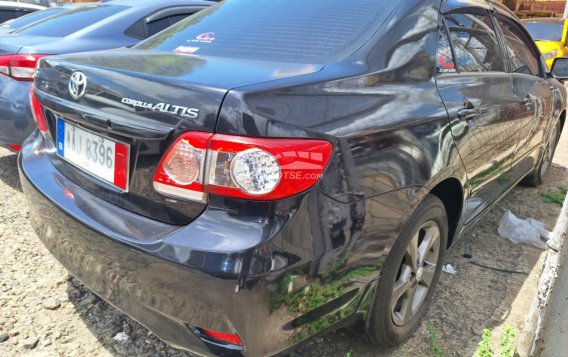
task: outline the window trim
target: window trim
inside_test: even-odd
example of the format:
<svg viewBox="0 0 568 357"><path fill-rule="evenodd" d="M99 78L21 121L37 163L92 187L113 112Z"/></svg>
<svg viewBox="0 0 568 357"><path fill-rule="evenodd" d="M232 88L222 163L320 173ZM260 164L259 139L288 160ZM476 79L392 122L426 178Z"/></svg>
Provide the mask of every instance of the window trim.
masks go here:
<svg viewBox="0 0 568 357"><path fill-rule="evenodd" d="M147 25L150 23L161 20L167 17L189 13L191 16L207 8L209 6L195 5L175 5L167 7L161 8L155 11L148 15L144 16L133 22L124 30L123 35L132 38L139 40L144 40L150 37L147 30ZM142 22L144 27L144 37L140 38L131 34L129 34L129 30L135 25L140 22Z"/></svg>

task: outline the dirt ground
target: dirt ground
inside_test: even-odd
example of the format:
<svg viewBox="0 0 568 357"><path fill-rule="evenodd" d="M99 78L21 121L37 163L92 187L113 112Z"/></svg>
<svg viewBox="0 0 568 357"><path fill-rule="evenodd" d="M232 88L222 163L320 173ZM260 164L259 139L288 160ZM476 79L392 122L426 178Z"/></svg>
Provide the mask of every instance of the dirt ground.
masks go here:
<svg viewBox="0 0 568 357"><path fill-rule="evenodd" d="M558 203L545 203L542 193L559 192L559 187L568 187L568 129L560 143L555 162L544 185L538 189L517 187L474 227L460 238L447 254L447 260L458 272L454 275L443 273L428 315L412 338L394 350L379 351L351 330L340 330L318 338L294 353L301 356L429 356L434 354L426 328L432 328L446 356L472 356L485 328L493 330L495 346L504 327L513 327L517 333L522 331L528 309L533 298L546 251L523 245L515 245L497 235L498 222L506 211L510 210L520 218L534 218L544 222L549 230L553 228L561 207ZM182 356L188 355L167 346L156 338L147 330L85 289L77 280L71 279L66 272L49 254L28 226L27 219L28 214L17 176L16 156L4 150L0 149L0 267L0 356L138 356L145 355ZM529 275L501 272L476 266L472 262L502 269L524 272ZM128 338L124 341L117 341L113 338L123 331Z"/></svg>

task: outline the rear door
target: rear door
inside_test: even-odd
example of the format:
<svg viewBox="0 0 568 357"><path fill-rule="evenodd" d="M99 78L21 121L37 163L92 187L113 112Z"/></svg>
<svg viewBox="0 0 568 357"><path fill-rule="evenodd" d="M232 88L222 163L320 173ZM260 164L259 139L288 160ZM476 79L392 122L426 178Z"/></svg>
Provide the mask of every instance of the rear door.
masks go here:
<svg viewBox="0 0 568 357"><path fill-rule="evenodd" d="M540 58L540 54L526 33L518 23L513 20L501 15L497 15L496 20L501 31L507 62L507 66L512 75L513 81L513 93L516 99L515 119L519 127L519 143L515 155L512 175L518 179L534 168L539 158L540 144L544 142L545 131L553 111L552 99L554 89L544 77L544 70Z"/></svg>
<svg viewBox="0 0 568 357"><path fill-rule="evenodd" d="M470 7L453 11L443 16L446 31L441 34L439 43L437 87L448 112L455 141L468 175L470 198L466 203L463 214L466 223L470 222L489 205L503 194L511 186L511 179L508 172L514 156L519 134L513 111L517 108L518 100L513 92L512 76L507 73L494 24L487 9Z"/></svg>

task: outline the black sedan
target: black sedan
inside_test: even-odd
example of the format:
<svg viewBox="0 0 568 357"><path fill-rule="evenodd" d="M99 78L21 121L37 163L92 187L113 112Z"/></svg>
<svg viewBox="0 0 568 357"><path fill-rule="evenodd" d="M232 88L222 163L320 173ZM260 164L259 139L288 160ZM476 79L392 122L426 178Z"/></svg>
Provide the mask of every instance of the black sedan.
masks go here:
<svg viewBox="0 0 568 357"><path fill-rule="evenodd" d="M132 46L212 4L214 2L198 0L170 0L166 2L158 0L116 0L100 3L73 5L60 9L47 9L52 15L31 23L0 37L0 144L18 152L24 139L31 134L35 126L32 119L29 101L29 90L38 59L50 55L78 52L101 50Z"/></svg>
<svg viewBox="0 0 568 357"><path fill-rule="evenodd" d="M50 252L84 284L172 345L200 354L265 356L283 353L313 336L346 324L362 322L371 341L382 346L393 346L409 336L425 314L440 275L446 248L519 182L534 186L540 184L548 169L566 117L566 90L557 78L547 72L539 51L514 14L498 3L464 0L352 0L347 7L344 0L226 0L129 49L45 58L40 61L31 98L38 129L25 143L19 158L20 178L30 209L31 224ZM561 79L568 78L567 59L558 59L553 72Z"/></svg>

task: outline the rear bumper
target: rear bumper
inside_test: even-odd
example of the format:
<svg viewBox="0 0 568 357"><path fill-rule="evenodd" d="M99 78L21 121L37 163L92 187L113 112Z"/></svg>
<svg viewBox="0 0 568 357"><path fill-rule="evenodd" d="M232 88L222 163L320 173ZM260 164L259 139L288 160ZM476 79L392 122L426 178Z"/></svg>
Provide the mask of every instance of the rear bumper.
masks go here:
<svg viewBox="0 0 568 357"><path fill-rule="evenodd" d="M21 145L24 140L34 131L35 125L31 111L29 100L29 93L31 82L16 81L9 77L0 74L0 145Z"/></svg>
<svg viewBox="0 0 568 357"><path fill-rule="evenodd" d="M36 133L24 143L19 159L20 179L30 210L30 221L36 233L51 253L74 275L98 295L141 323L170 345L188 350L199 355L211 355L215 346L204 341L191 331L190 326L237 334L243 341L242 355L262 356L279 354L310 336L303 331L320 332L354 313L374 274L367 278L357 275L357 282L349 282L341 294L319 308L302 316L284 303L283 294L300 294L290 290L307 286L302 275L318 273L317 266L330 266L321 262L314 263L314 239L311 225L313 210L309 210L310 195L268 209L255 209L255 203L247 202L239 213L234 205L228 210L219 208L220 203L211 202L202 215L187 226L172 226L130 212L92 195L62 175L53 165L50 157L55 151L52 144ZM234 350L221 349L214 351L235 354ZM310 324L323 318L326 323Z"/></svg>
<svg viewBox="0 0 568 357"><path fill-rule="evenodd" d="M21 183L30 208L30 221L37 234L48 249L65 267L95 293L144 325L167 343L200 355L212 355L209 346L191 332L187 324L191 322L198 326L205 326L223 331L233 331L233 327L228 324L228 316L222 309L228 305L227 297L233 295L236 281L215 278L205 273L177 264L140 250L136 246L125 244L115 237L111 237L81 221L80 215L73 216L68 211L71 202L76 204L75 209L80 210L86 207L80 206L88 200L98 200L94 197L81 192L68 181L54 172L48 172L40 188L29 181L34 178L35 163L26 163L26 159L19 158ZM69 202L57 205L64 200ZM154 249L150 244L148 250ZM113 214L108 212L100 214Z"/></svg>

